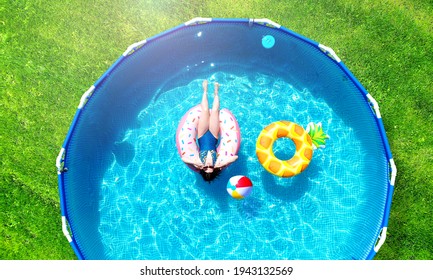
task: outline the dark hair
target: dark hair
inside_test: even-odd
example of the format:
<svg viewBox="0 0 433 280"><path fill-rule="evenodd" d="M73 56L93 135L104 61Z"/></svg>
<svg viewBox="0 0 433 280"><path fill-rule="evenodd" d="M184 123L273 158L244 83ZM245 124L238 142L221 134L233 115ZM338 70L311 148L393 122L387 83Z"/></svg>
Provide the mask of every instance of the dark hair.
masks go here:
<svg viewBox="0 0 433 280"><path fill-rule="evenodd" d="M221 170L220 168L216 168L212 171L214 172L209 173L205 172L202 168L199 172L205 181L210 183L213 180L219 176L221 172Z"/></svg>

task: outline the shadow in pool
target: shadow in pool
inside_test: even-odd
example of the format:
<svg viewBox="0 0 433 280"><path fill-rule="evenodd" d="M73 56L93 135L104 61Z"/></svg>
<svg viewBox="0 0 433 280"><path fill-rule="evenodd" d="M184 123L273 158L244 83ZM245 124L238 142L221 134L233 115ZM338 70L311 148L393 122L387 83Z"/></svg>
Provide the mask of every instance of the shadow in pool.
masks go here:
<svg viewBox="0 0 433 280"><path fill-rule="evenodd" d="M125 142L116 142L114 145L112 150L117 162L123 167L127 167L134 157L135 155L135 150L133 145L128 142L124 141Z"/></svg>
<svg viewBox="0 0 433 280"><path fill-rule="evenodd" d="M253 196L251 196L241 201L240 202L238 206L238 211L242 214L239 216L249 219L256 217L260 215L260 210L262 206L262 201L257 198Z"/></svg>
<svg viewBox="0 0 433 280"><path fill-rule="evenodd" d="M228 167L222 171L218 177L211 182L205 182L202 177L199 173L195 173L197 185L197 188L201 189L209 197L210 197L216 201L222 212L227 211L229 204L228 206L230 200L234 200L230 196L227 191L227 183L232 176L239 175L244 175L248 174L247 161L247 156L242 152L237 156L239 156L238 160L233 163ZM258 206L256 202L254 207L250 207L251 209Z"/></svg>
<svg viewBox="0 0 433 280"><path fill-rule="evenodd" d="M309 166L305 171L298 175L294 177L290 178L280 178L275 176L271 174L265 170L263 170L262 175L262 180L265 191L271 195L276 197L287 202L293 202L301 198L306 193L311 189L311 183L310 178L317 177L321 168L312 161Z"/></svg>
<svg viewBox="0 0 433 280"><path fill-rule="evenodd" d="M206 197L213 199L218 205L221 211L225 211L228 207L228 195L226 191L226 187L224 184L224 180L220 177L224 176L222 175L211 182L206 182L199 173L195 173L196 179L196 187L204 193Z"/></svg>

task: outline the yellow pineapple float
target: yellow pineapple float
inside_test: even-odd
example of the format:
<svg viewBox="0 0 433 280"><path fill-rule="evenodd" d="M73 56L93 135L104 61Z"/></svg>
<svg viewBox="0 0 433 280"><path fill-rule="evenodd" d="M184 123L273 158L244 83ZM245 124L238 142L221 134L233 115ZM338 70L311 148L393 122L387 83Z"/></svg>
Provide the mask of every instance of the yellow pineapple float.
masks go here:
<svg viewBox="0 0 433 280"><path fill-rule="evenodd" d="M269 172L274 175L285 178L297 175L307 168L313 156L313 150L325 147L325 140L330 138L323 131L321 122L317 124L309 123L306 130L299 125L289 121L277 121L266 127L260 134L257 140L256 147L256 154L261 165ZM281 137L286 137L290 139L295 143L296 151L292 158L284 161L277 158L273 152L272 148L275 141Z"/></svg>

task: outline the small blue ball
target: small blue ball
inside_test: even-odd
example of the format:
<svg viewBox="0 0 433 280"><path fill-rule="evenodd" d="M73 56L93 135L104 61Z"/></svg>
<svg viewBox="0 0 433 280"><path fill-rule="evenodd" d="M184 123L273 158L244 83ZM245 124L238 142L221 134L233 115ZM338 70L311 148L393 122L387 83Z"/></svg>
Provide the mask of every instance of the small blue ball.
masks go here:
<svg viewBox="0 0 433 280"><path fill-rule="evenodd" d="M262 44L264 48L268 49L272 48L275 44L275 38L271 35L267 35L262 38Z"/></svg>

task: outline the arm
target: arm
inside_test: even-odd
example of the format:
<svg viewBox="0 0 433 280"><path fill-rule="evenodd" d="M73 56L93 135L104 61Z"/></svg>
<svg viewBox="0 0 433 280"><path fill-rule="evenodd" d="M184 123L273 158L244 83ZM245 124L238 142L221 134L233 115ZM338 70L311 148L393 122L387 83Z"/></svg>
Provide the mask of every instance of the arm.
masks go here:
<svg viewBox="0 0 433 280"><path fill-rule="evenodd" d="M215 164L215 168L221 168L226 166L232 163L238 159L238 156L234 155L236 156L222 156L218 157L216 162Z"/></svg>
<svg viewBox="0 0 433 280"><path fill-rule="evenodd" d="M180 158L183 159L181 160L188 164L194 165L196 168L200 169L204 167L203 163L200 160L197 156L193 157L189 157L185 156Z"/></svg>

